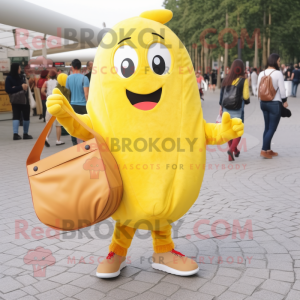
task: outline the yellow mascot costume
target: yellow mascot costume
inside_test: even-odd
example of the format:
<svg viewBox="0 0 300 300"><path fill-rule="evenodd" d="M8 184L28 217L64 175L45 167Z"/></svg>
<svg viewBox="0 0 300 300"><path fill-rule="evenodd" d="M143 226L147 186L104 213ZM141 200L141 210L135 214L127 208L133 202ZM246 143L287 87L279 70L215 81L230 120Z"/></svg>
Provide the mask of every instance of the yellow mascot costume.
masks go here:
<svg viewBox="0 0 300 300"><path fill-rule="evenodd" d="M154 250L152 267L175 275L188 276L196 273L199 269L197 263L175 250L171 235L171 224L183 216L197 199L203 178L206 158L205 148L207 144L220 144L242 135L244 126L240 119L230 119L229 113L224 113L221 124L207 124L203 118L200 98L192 63L186 49L176 35L165 25L172 17L172 12L168 10L146 11L139 16L121 22L113 28L113 33L107 33L99 45L94 62L94 71L92 76L87 107L88 115L76 115L84 122L105 138L119 166L123 182L124 192L120 206L112 216L116 223L107 258L97 267L97 276L101 278L110 278L118 276L121 270L126 264L126 254L137 228L151 230ZM64 111L64 107L73 109L57 88L48 99L47 106L50 113L55 116L71 135L87 141L93 137Z"/></svg>

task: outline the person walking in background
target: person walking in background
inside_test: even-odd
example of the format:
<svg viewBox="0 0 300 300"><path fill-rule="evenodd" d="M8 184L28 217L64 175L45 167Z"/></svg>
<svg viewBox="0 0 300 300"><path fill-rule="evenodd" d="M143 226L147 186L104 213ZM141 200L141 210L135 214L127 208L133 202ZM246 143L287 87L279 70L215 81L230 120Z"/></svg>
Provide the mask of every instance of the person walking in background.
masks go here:
<svg viewBox="0 0 300 300"><path fill-rule="evenodd" d="M203 76L207 86L209 89L209 85L210 79L208 73L205 73L204 76Z"/></svg>
<svg viewBox="0 0 300 300"><path fill-rule="evenodd" d="M86 105L87 99L88 101L89 86L89 82L88 78L80 73L81 69L81 64L80 60L76 59L75 58L72 62L71 66L72 70L72 75L68 76L66 83L66 88L70 90L71 94L71 103L70 103L76 113L83 115L83 114L87 114ZM77 145L77 141L76 137L71 137L73 145Z"/></svg>
<svg viewBox="0 0 300 300"><path fill-rule="evenodd" d="M300 81L300 71L298 65L295 65L295 69L293 70L291 78L292 82L292 97L296 97L297 93L297 89Z"/></svg>
<svg viewBox="0 0 300 300"><path fill-rule="evenodd" d="M90 72L85 75L88 79L90 83L93 67L93 63L92 61L88 61L86 67L87 65L87 70Z"/></svg>
<svg viewBox="0 0 300 300"><path fill-rule="evenodd" d="M241 118L244 124L244 104L250 104L249 86L248 81L245 77L245 69L243 61L239 59L237 59L232 63L229 74L224 78L222 85L220 96L220 102L219 100L220 108L219 114L221 117L223 112L228 112L231 118ZM227 152L229 161L234 161L234 155L239 158L240 152L237 147L241 139L241 137L228 141L229 150Z"/></svg>
<svg viewBox="0 0 300 300"><path fill-rule="evenodd" d="M202 100L204 101L203 95L204 97L203 87L203 83L204 79L201 74L199 70L196 74L196 78L199 92L201 100Z"/></svg>
<svg viewBox="0 0 300 300"><path fill-rule="evenodd" d="M259 99L261 100L261 93L263 88L266 88L265 85L260 86L261 81L264 76L270 76L272 81L273 87L276 92L275 97L270 101L262 101L260 103L261 109L263 113L265 123L265 127L263 135L263 144L260 156L267 159L272 159L273 156L278 156L278 153L271 151L271 141L278 126L281 116L282 106L288 107L286 93L283 76L279 69L280 63L280 56L274 53L269 56L267 63L267 69L259 74L258 80L259 94Z"/></svg>
<svg viewBox="0 0 300 300"><path fill-rule="evenodd" d="M12 104L13 116L13 140L18 140L22 139L18 133L20 121L21 112L23 116L23 139L32 139L32 136L28 134L29 127L30 123L30 108L28 92L28 85L24 82L24 78L21 74L21 66L17 63L13 63L11 66L11 70L5 81L5 90L7 94L11 95L15 94L14 97L18 97L17 93L24 92L26 100L26 104Z"/></svg>
<svg viewBox="0 0 300 300"><path fill-rule="evenodd" d="M32 74L32 76L31 74L28 82L29 86L29 87L31 91L33 98L35 99L34 89L36 86L36 84L34 74ZM37 110L35 107L33 110L33 116L37 116Z"/></svg>
<svg viewBox="0 0 300 300"><path fill-rule="evenodd" d="M57 75L55 71L53 70L52 69L49 73L49 77L50 79L44 83L44 84L41 91L43 95L45 95L47 97L51 95L53 91L54 88L56 88L58 81L57 83L56 77ZM61 125L56 119L54 123L54 124L56 128L56 134L57 138L56 142L56 146L59 146L65 144L65 143L60 140L61 134ZM49 137L51 133L53 126L54 125L52 125L47 136L45 141L45 145L46 147L50 147L49 141ZM50 120L52 115L47 110L46 113L46 122L48 123Z"/></svg>
<svg viewBox="0 0 300 300"><path fill-rule="evenodd" d="M286 64L282 64L281 67L280 71L281 71L284 76L287 70L286 66L284 65Z"/></svg>
<svg viewBox="0 0 300 300"><path fill-rule="evenodd" d="M44 84L48 79L47 78L49 72L48 70L44 70L41 72L41 76L40 78L37 82L37 86L40 90L41 94L42 105L43 109L43 115L41 115L39 119L44 119L44 122L46 122L45 118L46 114L46 109L47 111L46 104L46 95L43 95L41 91L42 88Z"/></svg>
<svg viewBox="0 0 300 300"><path fill-rule="evenodd" d="M252 70L251 76L251 80L252 92L255 97L257 96L257 81L258 79L257 70L258 69L254 68Z"/></svg>
<svg viewBox="0 0 300 300"><path fill-rule="evenodd" d="M291 63L290 65L287 69L286 71L284 80L287 81L291 80L292 73L293 69L293 65Z"/></svg>
<svg viewBox="0 0 300 300"><path fill-rule="evenodd" d="M211 74L212 84L212 88L214 92L215 90L215 89L217 82L217 78L215 70L213 70Z"/></svg>

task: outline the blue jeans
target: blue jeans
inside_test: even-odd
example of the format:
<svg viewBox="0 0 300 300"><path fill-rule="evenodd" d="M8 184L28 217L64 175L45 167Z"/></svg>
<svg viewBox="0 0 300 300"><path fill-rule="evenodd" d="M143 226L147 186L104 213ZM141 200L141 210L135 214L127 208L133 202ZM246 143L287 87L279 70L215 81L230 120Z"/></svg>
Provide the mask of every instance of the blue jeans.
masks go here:
<svg viewBox="0 0 300 300"><path fill-rule="evenodd" d="M261 101L260 106L261 104L261 109L263 112L265 124L265 129L263 135L263 145L262 150L267 151L267 150L271 150L271 141L279 123L281 116L282 103L279 101Z"/></svg>
<svg viewBox="0 0 300 300"><path fill-rule="evenodd" d="M292 81L292 96L296 97L297 93L297 89L299 82L297 81Z"/></svg>

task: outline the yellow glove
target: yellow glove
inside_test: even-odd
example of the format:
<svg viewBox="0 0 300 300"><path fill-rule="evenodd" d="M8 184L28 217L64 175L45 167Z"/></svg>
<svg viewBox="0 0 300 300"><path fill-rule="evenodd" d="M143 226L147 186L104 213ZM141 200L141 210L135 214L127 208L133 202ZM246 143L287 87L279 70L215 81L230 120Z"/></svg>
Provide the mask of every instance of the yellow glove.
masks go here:
<svg viewBox="0 0 300 300"><path fill-rule="evenodd" d="M90 119L88 114L84 115L76 114L71 106L68 101L59 89L55 88L52 95L47 98L46 106L47 104L47 109L51 115L56 116L59 123L67 130L70 135L81 139L86 141L93 138L93 135L83 127L68 114L63 108L66 108L75 114L80 120L91 128L93 128L92 123Z"/></svg>
<svg viewBox="0 0 300 300"><path fill-rule="evenodd" d="M58 117L56 118L61 118L72 117L67 113L65 112L63 108L65 107L75 113L72 107L69 103L69 102L66 98L61 92L58 88L55 88L52 95L48 96L47 101L46 103L48 112L52 115Z"/></svg>
<svg viewBox="0 0 300 300"><path fill-rule="evenodd" d="M241 119L237 118L235 118L231 119L229 114L228 112L224 112L222 116L222 122L219 124L209 123L205 123L205 127L206 141L207 144L212 145L218 144L220 145L225 143L231 140L242 136L244 132L244 124L243 124Z"/></svg>

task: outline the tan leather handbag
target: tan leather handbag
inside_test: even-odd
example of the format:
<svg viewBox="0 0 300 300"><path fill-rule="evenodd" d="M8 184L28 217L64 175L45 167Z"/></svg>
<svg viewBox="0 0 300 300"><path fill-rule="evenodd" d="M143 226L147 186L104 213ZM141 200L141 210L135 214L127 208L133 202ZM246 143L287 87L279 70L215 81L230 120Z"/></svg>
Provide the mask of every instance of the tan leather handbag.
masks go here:
<svg viewBox="0 0 300 300"><path fill-rule="evenodd" d="M271 76L270 76L275 70L268 75L267 74L266 76L264 71L264 75L261 80L260 83L258 91L258 96L261 101L272 101L274 98L278 90L278 89L276 90L274 89Z"/></svg>
<svg viewBox="0 0 300 300"><path fill-rule="evenodd" d="M76 121L93 135L95 138L85 142L64 150L41 160L40 156L43 149L45 140L50 128L56 119L52 116L37 140L27 160L27 171L30 184L33 203L36 214L41 222L53 228L63 230L73 230L86 227L108 218L115 212L119 205L122 198L123 188L121 176L116 162L113 156L109 150L103 138L97 133L81 121L73 112L66 108L63 109L73 117Z"/></svg>

